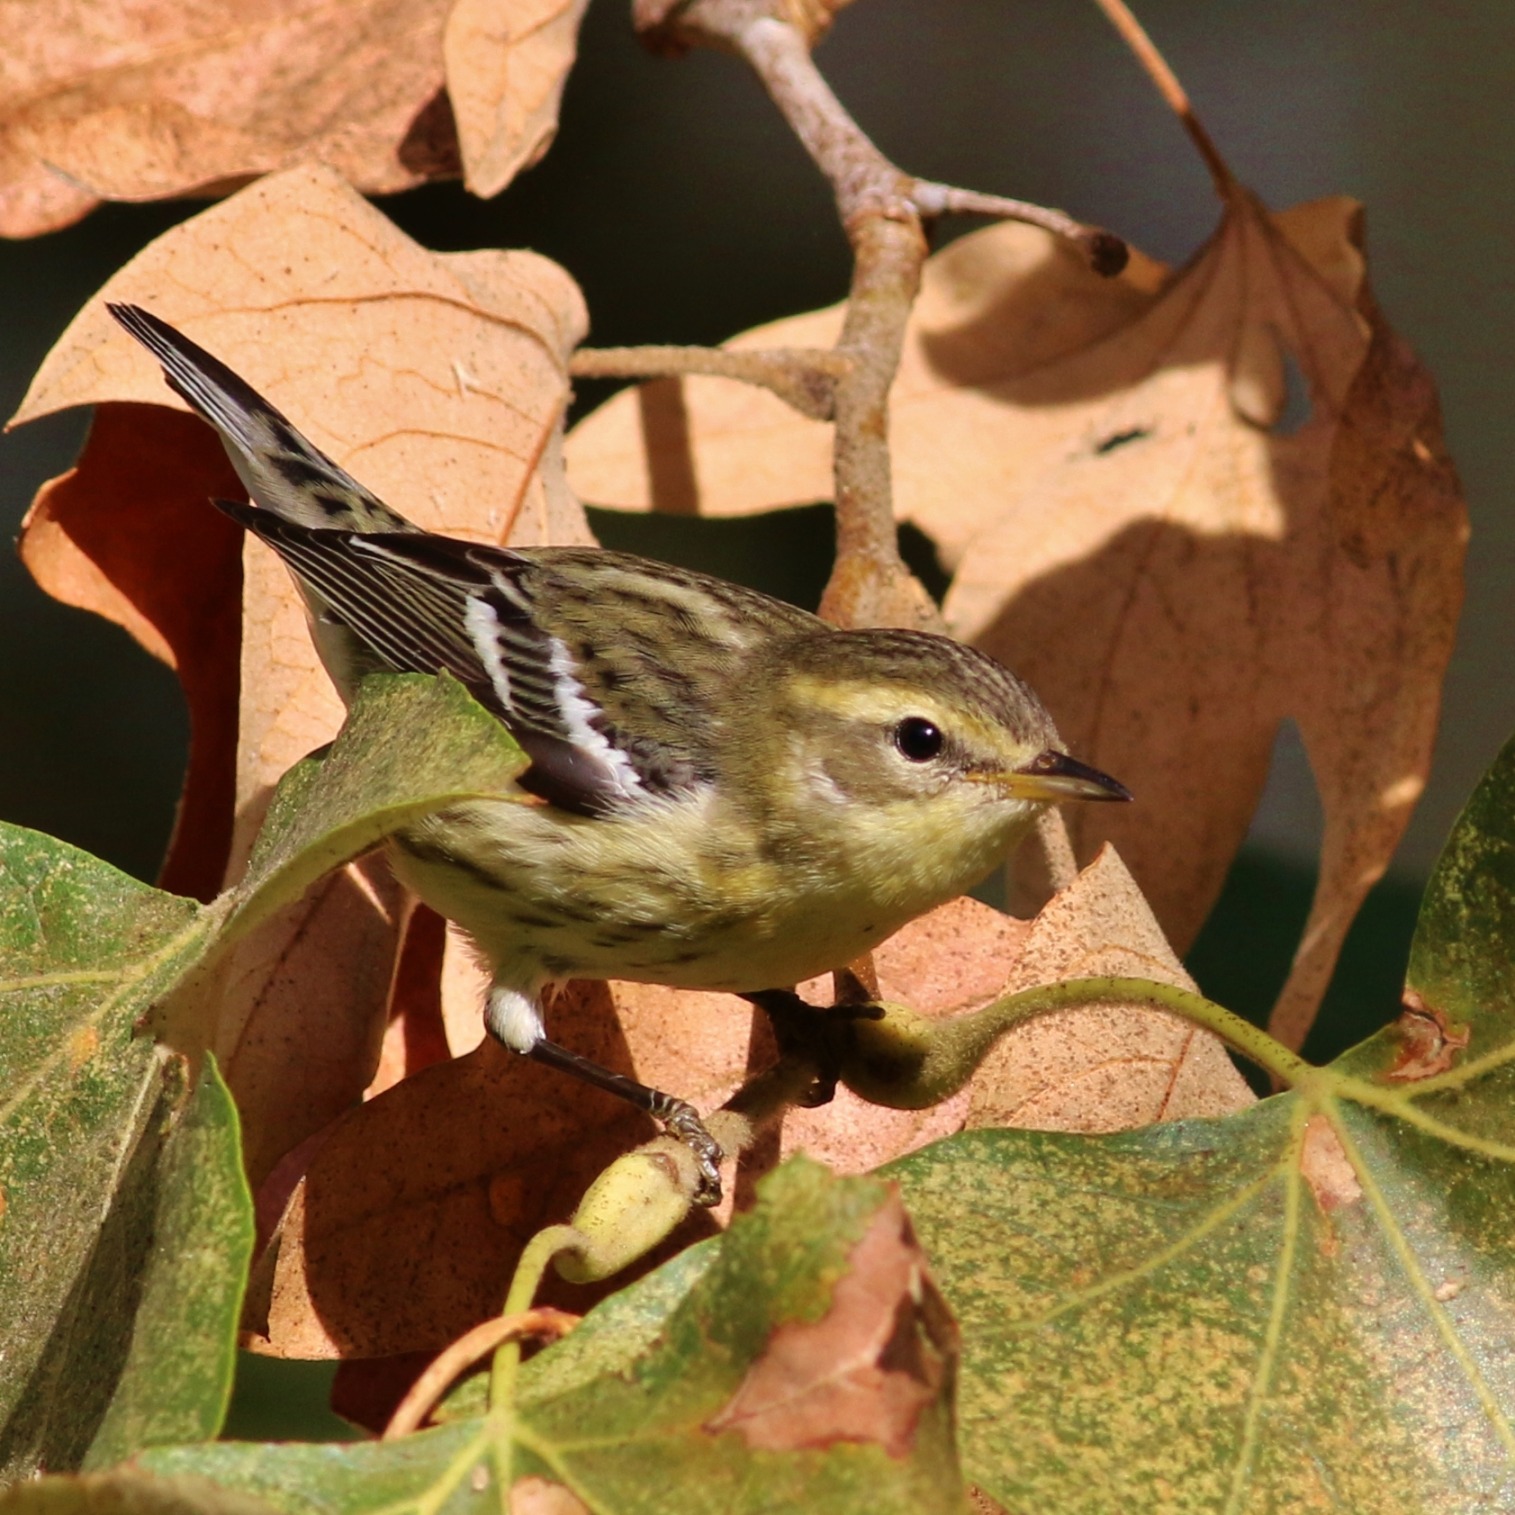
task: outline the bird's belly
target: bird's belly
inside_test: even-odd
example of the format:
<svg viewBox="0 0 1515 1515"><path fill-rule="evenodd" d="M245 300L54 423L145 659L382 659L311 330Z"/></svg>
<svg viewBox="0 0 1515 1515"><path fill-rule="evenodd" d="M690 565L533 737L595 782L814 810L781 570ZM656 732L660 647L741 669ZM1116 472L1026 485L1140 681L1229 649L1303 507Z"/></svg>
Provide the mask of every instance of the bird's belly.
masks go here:
<svg viewBox="0 0 1515 1515"><path fill-rule="evenodd" d="M809 899L780 908L754 909L742 916L731 914L695 941L675 933L649 942L643 951L618 957L609 953L592 975L687 988L746 992L788 986L839 967L865 953L905 922L882 917L878 911L845 910L835 899Z"/></svg>
<svg viewBox="0 0 1515 1515"><path fill-rule="evenodd" d="M735 866L693 868L684 847L648 848L633 861L574 846L577 840L598 841L598 833L545 823L527 807L511 806L503 817L480 806L444 813L397 836L392 851L397 875L433 908L465 929L488 960L496 979L524 985L569 978L613 978L691 988L748 991L789 985L842 965L870 949L935 900L878 902L854 881L808 875L750 858Z"/></svg>

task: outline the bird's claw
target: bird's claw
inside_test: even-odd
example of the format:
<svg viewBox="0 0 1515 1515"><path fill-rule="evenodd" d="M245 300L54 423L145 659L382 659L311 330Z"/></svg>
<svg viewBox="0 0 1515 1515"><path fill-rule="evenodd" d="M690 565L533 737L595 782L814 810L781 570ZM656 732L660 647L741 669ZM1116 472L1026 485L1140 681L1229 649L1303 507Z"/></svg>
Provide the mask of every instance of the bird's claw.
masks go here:
<svg viewBox="0 0 1515 1515"><path fill-rule="evenodd" d="M804 1056L818 1068L815 1082L797 1102L804 1109L823 1106L833 1100L850 1044L847 1027L856 1021L882 1019L885 1013L883 1005L872 1001L840 1003L829 1007L813 1006L790 990L767 990L741 996L765 1011L770 1019L781 1054Z"/></svg>
<svg viewBox="0 0 1515 1515"><path fill-rule="evenodd" d="M694 1156L698 1174L698 1183L691 1198L695 1204L704 1207L712 1207L721 1203L722 1187L719 1166L724 1156L723 1150L711 1135L694 1107L683 1101L670 1099L667 1106L656 1113L663 1123L666 1132L684 1144Z"/></svg>

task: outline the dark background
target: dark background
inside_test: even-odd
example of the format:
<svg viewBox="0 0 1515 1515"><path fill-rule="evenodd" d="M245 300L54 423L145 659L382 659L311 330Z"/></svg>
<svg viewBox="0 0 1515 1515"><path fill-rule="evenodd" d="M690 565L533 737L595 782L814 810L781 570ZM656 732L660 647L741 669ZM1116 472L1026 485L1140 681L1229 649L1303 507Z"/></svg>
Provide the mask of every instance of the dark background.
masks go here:
<svg viewBox="0 0 1515 1515"><path fill-rule="evenodd" d="M1462 801L1515 725L1515 693L1505 672L1512 582L1509 343L1515 316L1508 252L1515 225L1510 98L1515 7L1472 0L1147 0L1140 11L1237 174L1274 206L1345 191L1366 201L1373 280L1384 308L1437 374L1475 525L1468 600L1433 781L1397 862L1359 922L1313 1051L1326 1054L1392 1014L1419 888ZM438 249L526 245L557 258L585 288L595 343L716 342L758 322L835 301L845 293L849 256L824 187L751 76L735 61L702 52L672 63L638 48L623 0L593 0L565 98L559 139L545 160L490 204L449 184L387 200L386 211L421 242ZM1212 229L1217 210L1202 164L1094 7L1069 0L858 0L817 54L841 99L900 165L927 177L1053 204L1115 229L1158 257L1183 261ZM186 734L174 679L115 628L47 601L8 552L0 555L0 817L57 834L150 879L171 824ZM1320 815L1298 738L1285 730L1253 836L1191 961L1208 992L1249 1013L1262 1013L1282 980L1308 901ZM13 411L31 374L73 313L142 245L197 206L109 206L64 233L0 247L0 412ZM825 574L829 523L820 509L744 524L595 517L605 542L687 560L813 601ZM77 413L34 423L0 442L0 532L9 540L37 485L70 464L86 423ZM586 385L581 404L609 391Z"/></svg>

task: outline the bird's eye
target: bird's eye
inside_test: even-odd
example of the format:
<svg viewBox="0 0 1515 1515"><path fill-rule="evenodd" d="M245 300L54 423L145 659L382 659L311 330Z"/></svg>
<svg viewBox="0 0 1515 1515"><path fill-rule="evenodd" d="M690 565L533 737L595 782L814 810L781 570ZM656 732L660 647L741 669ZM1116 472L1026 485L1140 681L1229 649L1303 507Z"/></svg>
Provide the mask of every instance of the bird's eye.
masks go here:
<svg viewBox="0 0 1515 1515"><path fill-rule="evenodd" d="M897 748L904 757L913 762L926 762L940 755L945 744L945 739L940 729L930 720L920 717L909 717L900 721L895 729L894 738Z"/></svg>

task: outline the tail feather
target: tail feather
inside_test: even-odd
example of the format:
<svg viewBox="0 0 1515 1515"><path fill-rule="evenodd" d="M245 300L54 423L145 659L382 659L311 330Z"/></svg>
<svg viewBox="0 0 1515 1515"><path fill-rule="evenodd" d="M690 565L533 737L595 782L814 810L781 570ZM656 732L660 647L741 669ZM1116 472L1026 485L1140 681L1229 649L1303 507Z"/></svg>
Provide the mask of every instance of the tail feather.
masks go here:
<svg viewBox="0 0 1515 1515"><path fill-rule="evenodd" d="M161 361L167 383L219 432L232 463L254 501L280 518L312 527L337 527L372 532L412 532L419 529L376 497L300 434L288 419L226 365L157 316L136 305L108 304L114 318Z"/></svg>

